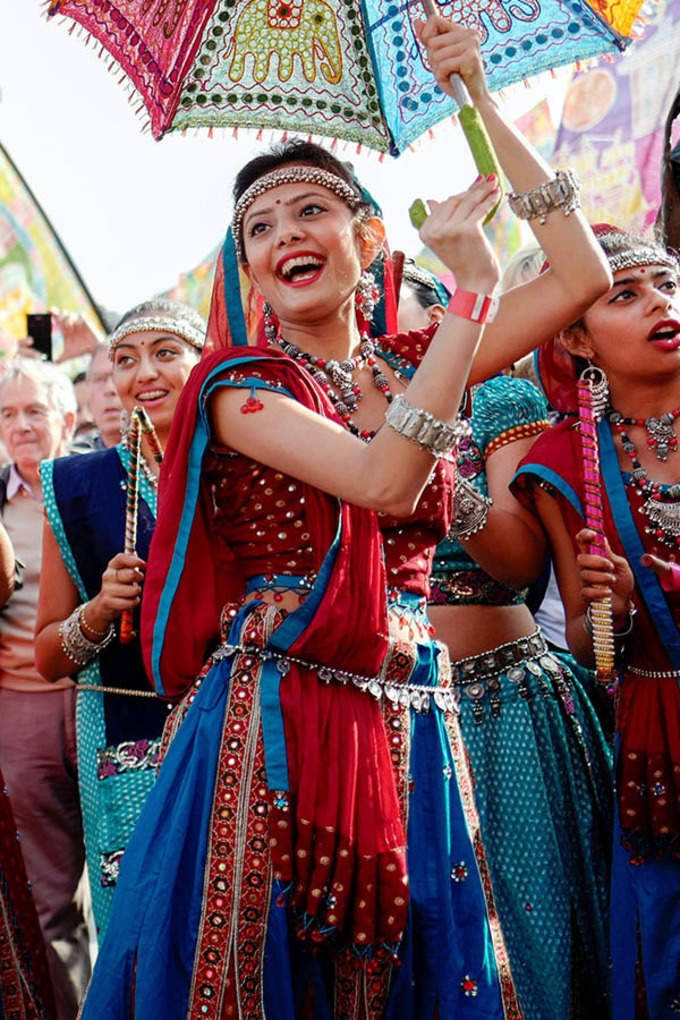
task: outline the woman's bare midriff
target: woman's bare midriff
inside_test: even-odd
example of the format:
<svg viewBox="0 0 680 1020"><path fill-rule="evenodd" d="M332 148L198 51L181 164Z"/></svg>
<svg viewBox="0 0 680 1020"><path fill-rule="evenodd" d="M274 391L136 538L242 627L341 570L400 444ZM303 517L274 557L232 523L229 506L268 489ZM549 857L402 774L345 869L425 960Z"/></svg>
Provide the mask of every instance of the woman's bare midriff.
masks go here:
<svg viewBox="0 0 680 1020"><path fill-rule="evenodd" d="M459 606L429 606L429 615L436 632L436 639L448 645L451 661L479 654L500 645L532 634L537 627L530 610L524 605L498 606L474 605Z"/></svg>

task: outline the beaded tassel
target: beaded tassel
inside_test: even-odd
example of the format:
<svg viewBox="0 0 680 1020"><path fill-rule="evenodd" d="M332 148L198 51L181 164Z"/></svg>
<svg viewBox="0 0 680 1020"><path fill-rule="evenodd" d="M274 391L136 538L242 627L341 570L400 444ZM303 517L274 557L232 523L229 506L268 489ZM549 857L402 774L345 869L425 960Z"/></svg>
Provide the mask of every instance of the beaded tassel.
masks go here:
<svg viewBox="0 0 680 1020"><path fill-rule="evenodd" d="M586 526L597 535L589 547L590 554L606 556L602 507L602 495L595 401L599 403L598 382L592 369L586 369L580 377L577 384L579 408L581 443L584 469ZM590 605L593 648L595 657L597 680L603 684L610 684L614 678L615 662L612 604L611 595Z"/></svg>
<svg viewBox="0 0 680 1020"><path fill-rule="evenodd" d="M139 498L139 476L140 470L142 433L147 437L156 463L161 464L163 452L154 427L146 411L135 405L130 417L130 426L128 439L129 461L126 496L125 533L124 549L125 553L135 554L136 550ZM133 626L133 615L131 610L126 610L122 613L120 627L120 644L129 644L135 637Z"/></svg>

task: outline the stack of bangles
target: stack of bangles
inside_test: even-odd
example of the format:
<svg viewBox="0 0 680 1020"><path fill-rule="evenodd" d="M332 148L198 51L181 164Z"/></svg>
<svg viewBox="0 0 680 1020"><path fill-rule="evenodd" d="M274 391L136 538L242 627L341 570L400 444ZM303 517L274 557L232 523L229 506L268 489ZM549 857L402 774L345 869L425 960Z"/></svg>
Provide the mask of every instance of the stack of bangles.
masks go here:
<svg viewBox="0 0 680 1020"><path fill-rule="evenodd" d="M85 605L79 605L66 620L62 621L59 627L59 632L62 651L71 661L80 666L84 666L115 638L115 628L112 622L105 632L95 631L87 622L85 614Z"/></svg>

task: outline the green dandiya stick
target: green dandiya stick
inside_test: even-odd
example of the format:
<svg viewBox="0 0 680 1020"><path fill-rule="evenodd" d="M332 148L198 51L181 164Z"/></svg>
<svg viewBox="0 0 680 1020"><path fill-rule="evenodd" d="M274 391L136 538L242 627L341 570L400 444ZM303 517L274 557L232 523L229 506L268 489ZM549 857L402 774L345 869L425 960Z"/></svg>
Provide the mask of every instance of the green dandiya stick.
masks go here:
<svg viewBox="0 0 680 1020"><path fill-rule="evenodd" d="M461 76L455 73L450 76L449 80L459 107L459 120L480 174L484 177L495 174L501 188L501 169L495 152L481 117L473 104L467 88ZM418 198L412 204L409 210L409 215L414 228L420 229L428 215L426 208L422 200ZM421 0L428 17L437 14L432 0ZM498 202L485 218L484 224L488 223L498 210L503 196L501 191Z"/></svg>

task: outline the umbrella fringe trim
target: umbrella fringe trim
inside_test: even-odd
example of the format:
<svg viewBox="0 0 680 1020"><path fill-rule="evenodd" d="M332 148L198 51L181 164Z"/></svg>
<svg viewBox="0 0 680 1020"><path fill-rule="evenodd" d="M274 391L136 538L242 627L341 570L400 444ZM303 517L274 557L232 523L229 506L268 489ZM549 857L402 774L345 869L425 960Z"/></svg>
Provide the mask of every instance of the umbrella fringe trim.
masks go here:
<svg viewBox="0 0 680 1020"><path fill-rule="evenodd" d="M111 55L104 45L81 25L65 15L59 16L59 10L61 6L61 0L44 0L41 4L41 15L48 21L57 16L59 25L68 26L67 30L69 34L82 41L85 47L89 48L91 41L95 47L100 46L96 56L104 62L108 61L107 68L108 72L118 76L118 84L128 95L128 104L140 103L133 111L135 118L142 121L140 125L140 133L145 134L151 132L151 121L142 95L128 74Z"/></svg>

